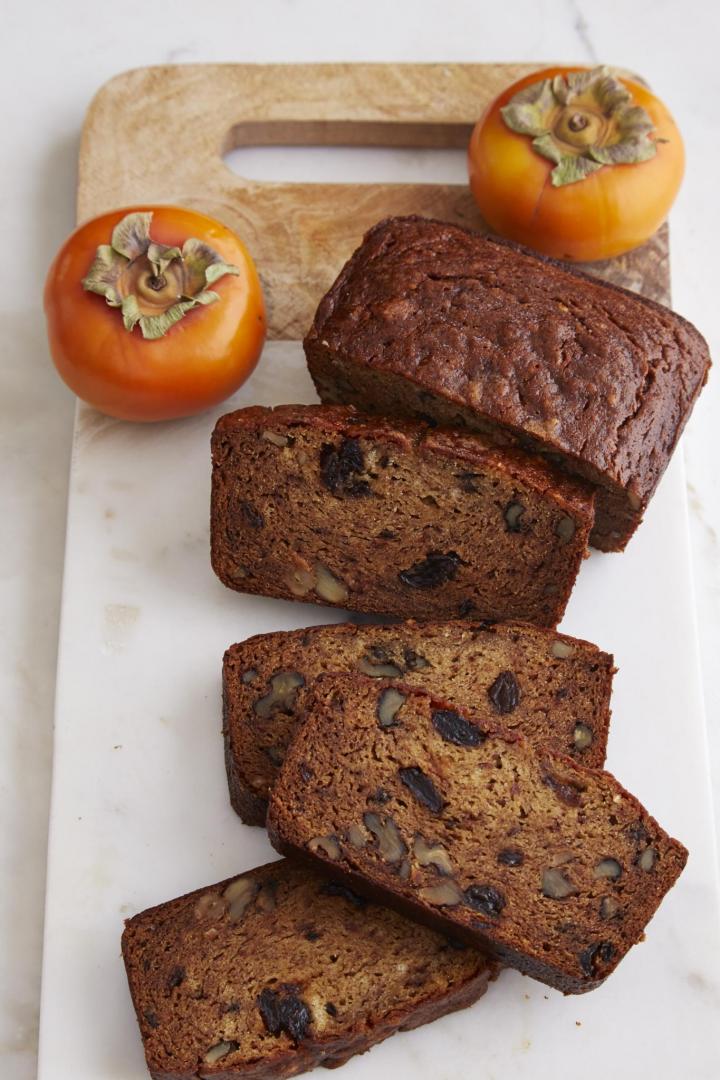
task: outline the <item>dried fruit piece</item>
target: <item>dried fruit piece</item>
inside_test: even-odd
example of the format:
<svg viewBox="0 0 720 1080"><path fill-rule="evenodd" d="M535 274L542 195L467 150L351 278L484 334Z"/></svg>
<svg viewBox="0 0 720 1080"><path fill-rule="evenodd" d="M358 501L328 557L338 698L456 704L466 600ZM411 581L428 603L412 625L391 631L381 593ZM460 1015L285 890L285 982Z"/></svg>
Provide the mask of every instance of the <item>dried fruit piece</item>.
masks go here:
<svg viewBox="0 0 720 1080"><path fill-rule="evenodd" d="M268 879L261 887L256 898L256 907L265 913L269 913L275 910L277 906L277 882L272 879Z"/></svg>
<svg viewBox="0 0 720 1080"><path fill-rule="evenodd" d="M504 515L507 532L517 533L522 531L522 524L520 520L526 509L522 504L516 501L512 501L505 506Z"/></svg>
<svg viewBox="0 0 720 1080"><path fill-rule="evenodd" d="M286 986L277 991L267 988L262 991L257 1000L258 1007L265 1026L269 1033L276 1036L284 1031L293 1041L296 1046L306 1035L312 1019L310 1010L306 1004L296 993L296 987Z"/></svg>
<svg viewBox="0 0 720 1080"><path fill-rule="evenodd" d="M582 970L585 975L590 976L597 974L599 968L610 962L613 958L615 954L615 945L611 942L603 941L595 944L584 950L579 956L580 965Z"/></svg>
<svg viewBox="0 0 720 1080"><path fill-rule="evenodd" d="M498 853L497 860L500 864L505 865L510 867L514 867L522 865L524 861L524 856L523 852L517 849L512 849L508 848L502 850Z"/></svg>
<svg viewBox="0 0 720 1080"><path fill-rule="evenodd" d="M542 892L546 897L557 900L566 898L576 894L578 890L564 875L559 869L549 868L544 871L542 877Z"/></svg>
<svg viewBox="0 0 720 1080"><path fill-rule="evenodd" d="M291 714L295 706L297 690L305 685L305 678L297 671L281 671L274 674L269 678L270 690L266 695L254 702L253 709L256 715L262 719L266 719L276 712Z"/></svg>
<svg viewBox="0 0 720 1080"><path fill-rule="evenodd" d="M486 735L478 727L456 712L451 710L434 710L432 714L432 722L434 727L443 739L458 746L465 747L472 747L480 745L486 739Z"/></svg>
<svg viewBox="0 0 720 1080"><path fill-rule="evenodd" d="M398 575L401 582L409 587L416 589L427 589L434 588L455 578L462 561L459 555L453 551L446 553L431 551L424 560L418 561L406 570L401 571Z"/></svg>
<svg viewBox="0 0 720 1080"><path fill-rule="evenodd" d="M520 702L520 690L516 679L513 673L509 671L503 671L497 677L487 691L488 696L496 711L503 716L512 712Z"/></svg>
<svg viewBox="0 0 720 1080"><path fill-rule="evenodd" d="M243 516L251 528L258 530L264 528L265 523L263 515L250 503L246 501L242 501L240 505L242 510Z"/></svg>
<svg viewBox="0 0 720 1080"><path fill-rule="evenodd" d="M251 668L244 671L241 677L242 684L248 685L254 682L258 676L258 672L254 669Z"/></svg>
<svg viewBox="0 0 720 1080"><path fill-rule="evenodd" d="M583 751L589 748L592 744L594 736L592 729L586 723L576 723L573 733L573 742L576 749Z"/></svg>
<svg viewBox="0 0 720 1080"><path fill-rule="evenodd" d="M344 438L338 448L326 443L323 447L320 456L320 474L322 483L337 497L362 497L371 495L370 483L360 475L365 471L364 457L358 438Z"/></svg>
<svg viewBox="0 0 720 1080"><path fill-rule="evenodd" d="M421 670L431 666L428 660L409 647L405 647L403 650L404 661L407 669L412 671Z"/></svg>
<svg viewBox="0 0 720 1080"><path fill-rule="evenodd" d="M399 769L399 775L402 782L419 802L434 813L438 813L443 809L444 801L439 794L431 778L419 767L412 766Z"/></svg>
<svg viewBox="0 0 720 1080"><path fill-rule="evenodd" d="M275 746L271 746L264 748L264 751L274 766L279 767L283 764L285 753L279 748Z"/></svg>
<svg viewBox="0 0 720 1080"><path fill-rule="evenodd" d="M348 887L336 881L328 881L322 887L320 891L325 895L342 897L356 907L361 909L367 906L368 901Z"/></svg>
<svg viewBox="0 0 720 1080"><path fill-rule="evenodd" d="M465 890L465 900L468 905L481 914L493 918L498 917L506 904L505 896L492 885L472 885Z"/></svg>
<svg viewBox="0 0 720 1080"><path fill-rule="evenodd" d="M564 779L559 777L544 766L542 776L543 783L550 787L561 801L567 805L575 807L580 806L582 802L582 789L577 781L572 778Z"/></svg>
<svg viewBox="0 0 720 1080"><path fill-rule="evenodd" d="M446 880L439 884L432 886L424 887L419 890L419 895L421 899L436 906L454 906L459 904L464 898L462 891L454 880Z"/></svg>
<svg viewBox="0 0 720 1080"><path fill-rule="evenodd" d="M349 590L346 584L336 577L323 563L317 562L314 567L316 580L315 593L329 603L337 604L344 603L349 598Z"/></svg>
<svg viewBox="0 0 720 1080"><path fill-rule="evenodd" d="M555 658L566 659L573 657L575 651L575 647L566 641L560 640L555 640L552 644L551 649L551 653Z"/></svg>
<svg viewBox="0 0 720 1080"><path fill-rule="evenodd" d="M642 822L638 821L628 826L625 831L629 839L637 845L643 844L647 845L649 837L646 829Z"/></svg>
<svg viewBox="0 0 720 1080"><path fill-rule="evenodd" d="M437 843L429 843L421 834L416 834L413 843L413 853L419 865L423 867L432 866L442 875L449 876L454 872L448 851L441 845Z"/></svg>
<svg viewBox="0 0 720 1080"><path fill-rule="evenodd" d="M599 862L594 869L594 878L607 878L612 880L616 880L622 875L622 868L620 863L614 858L606 858Z"/></svg>
<svg viewBox="0 0 720 1080"><path fill-rule="evenodd" d="M378 721L381 728L388 728L396 726L396 720L397 714L406 700L406 695L391 686L382 691L378 699L377 711Z"/></svg>
<svg viewBox="0 0 720 1080"><path fill-rule="evenodd" d="M366 812L363 817L365 825L377 840L379 848L379 854L384 861L391 863L399 863L407 853L407 848L401 836L393 819L385 815L379 815L373 812Z"/></svg>
<svg viewBox="0 0 720 1080"><path fill-rule="evenodd" d="M456 474L461 490L467 493L473 494L478 493L478 489L475 484L474 481L481 478L481 474L473 472L464 472Z"/></svg>
<svg viewBox="0 0 720 1080"><path fill-rule="evenodd" d="M341 852L337 838L332 835L326 835L312 838L308 843L308 849L314 853L321 851L331 860L334 861L340 858Z"/></svg>
<svg viewBox="0 0 720 1080"><path fill-rule="evenodd" d="M186 969L182 966L178 965L173 968L168 978L167 985L169 989L173 989L182 984L186 976Z"/></svg>

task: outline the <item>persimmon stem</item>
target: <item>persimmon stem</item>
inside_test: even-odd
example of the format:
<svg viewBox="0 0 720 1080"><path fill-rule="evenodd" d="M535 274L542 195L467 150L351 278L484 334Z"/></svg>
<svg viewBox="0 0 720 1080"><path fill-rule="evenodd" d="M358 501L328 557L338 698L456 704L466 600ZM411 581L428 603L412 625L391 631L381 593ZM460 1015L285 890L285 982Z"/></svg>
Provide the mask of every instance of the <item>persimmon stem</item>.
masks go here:
<svg viewBox="0 0 720 1080"><path fill-rule="evenodd" d="M636 104L630 91L611 68L599 68L541 79L517 92L500 111L504 121L513 132L530 136L535 152L555 163L550 176L553 187L580 182L604 167L648 161L657 151L652 120L645 109Z"/></svg>
<svg viewBox="0 0 720 1080"><path fill-rule="evenodd" d="M101 244L82 282L84 289L104 297L109 306L121 309L123 324L130 333L138 323L144 339L154 340L163 336L192 309L220 301L220 295L210 287L227 274L239 275L239 268L224 261L219 253L197 238L187 238L181 248L153 242L150 233L152 212L132 212L120 220L113 230L110 244Z"/></svg>

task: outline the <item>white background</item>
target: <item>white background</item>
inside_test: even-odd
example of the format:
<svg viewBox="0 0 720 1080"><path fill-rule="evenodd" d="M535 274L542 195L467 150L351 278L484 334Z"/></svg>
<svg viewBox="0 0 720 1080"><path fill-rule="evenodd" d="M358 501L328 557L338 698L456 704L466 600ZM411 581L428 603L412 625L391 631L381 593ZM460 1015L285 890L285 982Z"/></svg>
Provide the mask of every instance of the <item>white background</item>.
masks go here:
<svg viewBox="0 0 720 1080"><path fill-rule="evenodd" d="M0 1077L17 1080L34 1077L58 606L60 597L73 399L56 378L47 358L41 304L42 281L53 252L73 226L76 158L83 113L95 89L118 71L145 64L213 61L414 60L607 62L640 71L670 106L686 138L689 171L671 219L674 306L698 325L719 357L717 188L720 171L720 64L720 6L710 1L589 3L584 0L475 3L458 0L344 3L309 0L214 1L206 4L145 0L112 5L67 0L14 6L3 14L2 39L4 158L1 212L3 349L0 364L0 447L3 536L0 576L1 725L0 734ZM715 430L720 419L720 376L705 391L685 439L698 617L716 805L720 791L720 689L714 680L720 644L718 617L720 593L720 497ZM637 634L650 612L637 611ZM683 717L678 716L677 739L682 740Z"/></svg>

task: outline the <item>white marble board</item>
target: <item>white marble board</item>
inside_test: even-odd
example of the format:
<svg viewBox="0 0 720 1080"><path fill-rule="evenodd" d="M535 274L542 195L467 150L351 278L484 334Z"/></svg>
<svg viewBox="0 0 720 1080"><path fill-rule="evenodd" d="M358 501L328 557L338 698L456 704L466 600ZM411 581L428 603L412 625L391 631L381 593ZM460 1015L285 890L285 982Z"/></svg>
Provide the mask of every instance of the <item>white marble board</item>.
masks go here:
<svg viewBox="0 0 720 1080"><path fill-rule="evenodd" d="M222 409L182 422L142 426L116 422L80 405L75 428L59 660L42 1003L39 1080L143 1080L147 1075L118 947L124 918L146 907L275 857L262 831L241 825L227 801L221 736L220 665L225 646L250 634L340 619L340 611L235 594L216 581L209 564L209 436L217 415L236 405L315 400L298 343L271 343L250 382ZM715 1080L720 1072L720 974L711 961L720 948L718 888L689 562L683 460L677 454L639 532L623 556L593 553L583 568L562 627L614 652L618 667L607 765L690 850L688 867L648 928L646 943L635 947L602 989L570 998L508 971L472 1009L393 1039L344 1067L343 1077L403 1080L466 1080L471 1077L555 1080L581 1075L587 1080L651 1076L659 1080Z"/></svg>

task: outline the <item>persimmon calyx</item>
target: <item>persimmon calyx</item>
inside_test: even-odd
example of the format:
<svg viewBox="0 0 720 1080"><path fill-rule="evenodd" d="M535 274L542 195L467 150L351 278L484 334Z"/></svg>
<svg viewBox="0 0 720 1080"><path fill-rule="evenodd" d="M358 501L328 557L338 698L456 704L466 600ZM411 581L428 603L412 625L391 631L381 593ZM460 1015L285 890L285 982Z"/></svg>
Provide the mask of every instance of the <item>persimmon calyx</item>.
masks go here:
<svg viewBox="0 0 720 1080"><path fill-rule="evenodd" d="M113 229L110 244L100 245L82 284L85 290L103 296L109 306L121 309L124 327L130 333L138 324L145 340L159 339L193 308L217 302L221 296L209 287L226 274L238 275L239 267L224 262L210 246L195 238L186 239L181 248L155 243L149 235L153 212L134 212L125 216Z"/></svg>
<svg viewBox="0 0 720 1080"><path fill-rule="evenodd" d="M532 145L536 152L555 163L551 176L553 187L578 182L605 166L643 162L653 157L657 151L652 120L646 110L635 104L631 93L609 67L603 66L588 71L574 72L539 81L522 89L501 110L504 122L513 132L533 136Z"/></svg>

